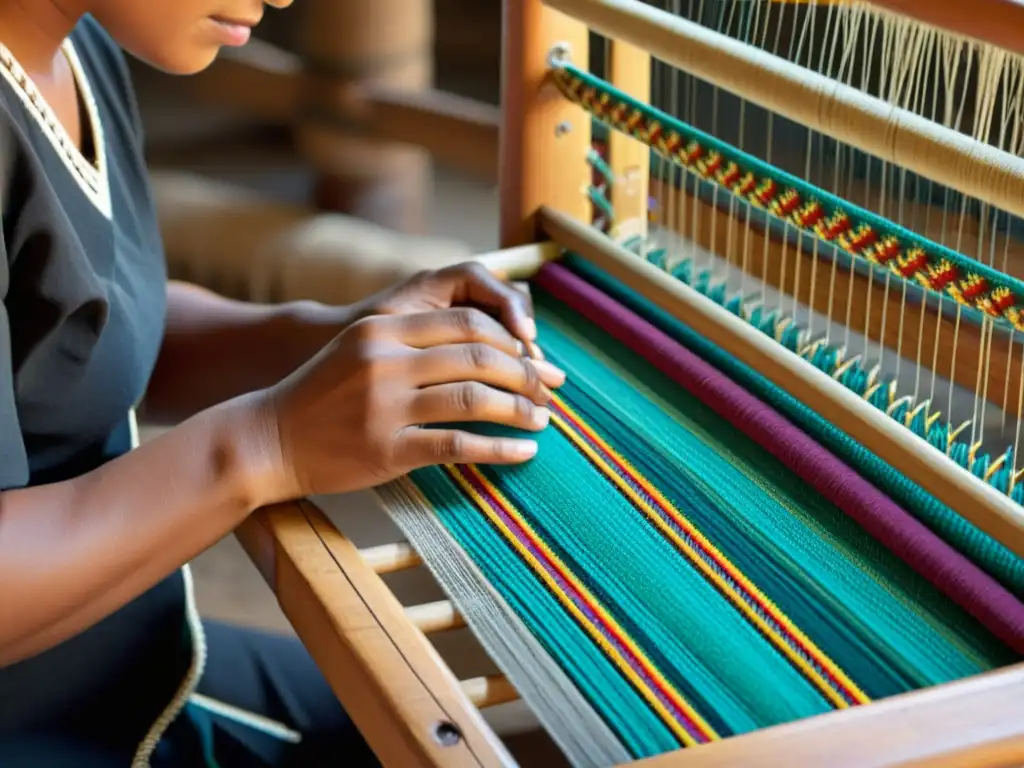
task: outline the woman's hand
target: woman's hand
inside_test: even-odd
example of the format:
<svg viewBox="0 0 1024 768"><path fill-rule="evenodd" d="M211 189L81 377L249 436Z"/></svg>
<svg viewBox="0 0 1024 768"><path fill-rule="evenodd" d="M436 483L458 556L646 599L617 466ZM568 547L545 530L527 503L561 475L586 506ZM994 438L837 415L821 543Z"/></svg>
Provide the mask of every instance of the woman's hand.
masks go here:
<svg viewBox="0 0 1024 768"><path fill-rule="evenodd" d="M524 304L501 287L497 290L472 268L422 277L391 293L391 309L402 308L408 313L375 315L355 322L291 376L266 392L262 409L280 447L280 500L313 494L345 492L375 486L420 467L448 463L512 464L527 461L537 452L535 440L484 436L442 425L460 422L489 422L529 431L541 431L549 422L550 389L562 385L565 375L551 364L521 357L519 340L497 320L476 308L431 308L431 303L455 303L460 299L479 299L493 307L523 337L533 333Z"/></svg>
<svg viewBox="0 0 1024 768"><path fill-rule="evenodd" d="M497 317L512 334L525 345L532 357L542 357L536 345L536 326L532 318L532 308L528 294L499 279L478 262L467 262L437 271L421 273L396 286L369 297L349 308L354 319L377 315L408 314L461 306L473 306Z"/></svg>

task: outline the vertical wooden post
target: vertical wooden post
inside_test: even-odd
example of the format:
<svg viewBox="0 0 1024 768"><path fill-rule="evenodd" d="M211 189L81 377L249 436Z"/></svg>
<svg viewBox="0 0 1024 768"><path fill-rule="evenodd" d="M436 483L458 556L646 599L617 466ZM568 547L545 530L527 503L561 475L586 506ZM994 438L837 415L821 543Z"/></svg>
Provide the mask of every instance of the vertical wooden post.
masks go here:
<svg viewBox="0 0 1024 768"><path fill-rule="evenodd" d="M357 101L360 86L371 85L414 90L430 87L433 77L433 0L310 0L303 20L300 45L305 71L302 109L315 113L319 105L337 105ZM318 168L325 169L317 184L316 201L320 207L351 213L381 225L406 232L423 229L426 192L430 177L430 159L424 151L356 136L339 136L337 128L300 119L296 140L305 155L315 159Z"/></svg>
<svg viewBox="0 0 1024 768"><path fill-rule="evenodd" d="M610 199L615 215L615 225L610 234L617 241L633 236L646 237L648 228L648 204L650 188L650 149L643 143L617 130L611 130L608 145L609 163L614 179L611 189ZM651 57L646 51L623 42L612 40L609 45L608 80L620 90L644 103L649 103L651 94Z"/></svg>
<svg viewBox="0 0 1024 768"><path fill-rule="evenodd" d="M503 120L500 145L499 172L501 214L500 241L502 247L511 247L537 241L535 213L541 205L548 205L583 221L590 221L591 205L585 193L590 171L586 161L591 136L589 115L566 99L546 80L551 52L558 45L567 45L570 58L578 66L588 66L589 36L585 25L544 6L540 0L503 0L502 51L502 102Z"/></svg>

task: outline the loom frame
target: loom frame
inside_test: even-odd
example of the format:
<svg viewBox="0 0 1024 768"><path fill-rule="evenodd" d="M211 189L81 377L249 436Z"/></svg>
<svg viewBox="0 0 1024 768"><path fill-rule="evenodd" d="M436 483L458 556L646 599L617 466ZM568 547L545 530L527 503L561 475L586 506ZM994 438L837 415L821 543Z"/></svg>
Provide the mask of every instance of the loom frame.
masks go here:
<svg viewBox="0 0 1024 768"><path fill-rule="evenodd" d="M459 682L426 639L433 632L461 625L450 604L403 608L380 576L420 565L417 555L403 545L359 551L310 501L303 500L258 510L236 531L237 537L275 594L283 610L338 697L386 766L501 766L514 764L500 739L485 722L479 709L515 698L515 693L502 678ZM742 766L775 766L784 754L786 766L960 766L1006 767L1024 762L1024 668L1021 664L972 678L694 748L631 763L644 768ZM504 0L503 119L500 136L501 252L478 257L490 268L508 278L527 276L559 250L550 241L585 252L589 246L565 222L588 218L588 203L580 193L586 169L580 159L589 143L589 123L578 109L544 86L548 52L566 42L577 57L587 50L587 28L536 0ZM615 43L611 71L617 85L644 98L649 60L643 50ZM621 140L610 159L618 174L635 166L642 151ZM468 120L467 135L479 127ZM639 182L646 198L646 179Z"/></svg>

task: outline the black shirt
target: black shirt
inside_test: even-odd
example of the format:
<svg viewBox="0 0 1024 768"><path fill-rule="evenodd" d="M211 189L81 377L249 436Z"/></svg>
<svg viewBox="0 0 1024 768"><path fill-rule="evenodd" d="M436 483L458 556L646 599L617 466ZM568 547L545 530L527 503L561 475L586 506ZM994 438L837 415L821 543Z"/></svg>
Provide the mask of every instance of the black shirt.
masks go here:
<svg viewBox="0 0 1024 768"><path fill-rule="evenodd" d="M62 129L37 110L5 48L0 50L0 192L3 196L0 247L0 490L66 479L90 470L131 447L131 410L143 394L159 349L165 320L166 273L160 237L143 156L139 121L127 67L120 51L95 21L87 17L75 29L66 50L83 94L83 134L89 136L88 157L67 143ZM41 655L0 670L0 766L12 753L14 740L30 734L71 734L134 749L174 697L187 673L192 655L183 574L179 572L140 598L82 634Z"/></svg>

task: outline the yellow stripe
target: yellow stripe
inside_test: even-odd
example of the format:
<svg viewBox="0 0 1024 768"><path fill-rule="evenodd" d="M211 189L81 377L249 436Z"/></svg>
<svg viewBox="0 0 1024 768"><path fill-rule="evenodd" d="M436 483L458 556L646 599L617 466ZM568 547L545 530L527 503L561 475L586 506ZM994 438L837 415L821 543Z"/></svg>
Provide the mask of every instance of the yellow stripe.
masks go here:
<svg viewBox="0 0 1024 768"><path fill-rule="evenodd" d="M505 533L506 537L562 604L580 623L608 656L641 693L645 700L660 716L684 745L693 747L698 744L645 681L606 637L594 627L591 621L563 591L555 580L527 547L508 528L478 491L453 467L449 465L445 469L473 499L484 513ZM712 728L672 686L586 588L538 536L496 487L474 467L470 466L477 479L502 505L524 530L528 531L544 554L560 567L566 580L592 603L602 619L615 628L630 651L650 669L651 676L675 695L677 705L696 726L712 741L721 739Z"/></svg>
<svg viewBox="0 0 1024 768"><path fill-rule="evenodd" d="M675 531L664 520L648 502L644 499L557 413L552 413L552 420L558 428L606 474L632 502L641 508L661 531L679 548L691 553L691 559L704 574L723 590L730 599L759 629L775 640L774 644L840 709L849 707L849 703L840 695L822 674L815 669L787 643L779 638L778 632L734 592L733 588ZM748 591L777 613L776 620L806 647L808 652L844 686L858 703L869 703L870 699L841 669L783 614L781 610L752 583L687 520L657 489L652 487L632 466L629 462L591 430L568 405L556 397L557 404L573 417L589 438L608 454L627 467L647 493L676 518L681 526L719 560L724 570Z"/></svg>

